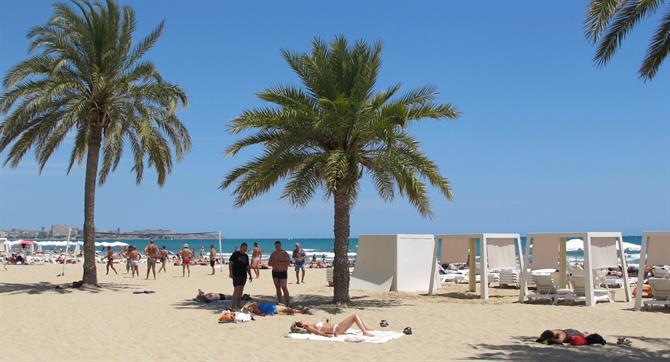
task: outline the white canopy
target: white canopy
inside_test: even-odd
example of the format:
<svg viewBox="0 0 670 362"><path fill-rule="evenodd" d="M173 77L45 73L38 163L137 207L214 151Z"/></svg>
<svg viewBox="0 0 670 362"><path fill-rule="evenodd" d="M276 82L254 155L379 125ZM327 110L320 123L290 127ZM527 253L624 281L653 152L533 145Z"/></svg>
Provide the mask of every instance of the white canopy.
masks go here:
<svg viewBox="0 0 670 362"><path fill-rule="evenodd" d="M643 232L642 242L638 272L638 285L641 285L645 276L645 266L664 265L670 265L670 231L664 232ZM635 309L638 310L641 308L641 300L642 294L639 288L636 294Z"/></svg>
<svg viewBox="0 0 670 362"><path fill-rule="evenodd" d="M586 305L590 306L595 305L592 270L602 268L622 266L624 271L623 276L626 301L630 301L630 293L627 272L627 268L622 235L620 232L568 232L564 233L528 233L526 243L526 252L523 257L528 268L522 268L520 299L520 303L524 301L527 294L527 282L530 271L540 269L550 269L559 270L559 286L564 289L567 284L567 256L568 246L573 248L582 240L581 246L584 251L584 269L590 272L585 272L586 290Z"/></svg>
<svg viewBox="0 0 670 362"><path fill-rule="evenodd" d="M571 252L580 251L584 249L583 240L579 239L569 239L566 244L566 251ZM625 251L640 251L641 246L639 245L623 241L623 247ZM619 250L618 244L616 244L616 249Z"/></svg>
<svg viewBox="0 0 670 362"><path fill-rule="evenodd" d="M478 234L448 234L436 235L436 240L442 240L442 245L440 261L444 263L455 262L468 262L470 271L469 276L469 289L472 293L476 290L476 267L475 263L476 243L479 239L480 247L480 284L481 296L482 300L488 300L488 270L517 269L523 269L523 254L519 234L480 233ZM517 262L517 249L519 257Z"/></svg>

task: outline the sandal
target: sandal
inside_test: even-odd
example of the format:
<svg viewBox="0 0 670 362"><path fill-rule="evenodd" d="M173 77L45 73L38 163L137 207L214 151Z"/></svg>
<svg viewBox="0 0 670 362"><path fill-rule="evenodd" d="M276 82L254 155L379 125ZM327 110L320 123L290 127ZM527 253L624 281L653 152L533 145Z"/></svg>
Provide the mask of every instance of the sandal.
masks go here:
<svg viewBox="0 0 670 362"><path fill-rule="evenodd" d="M403 333L406 335L412 335L412 328L408 326L409 327L407 327L403 329Z"/></svg>

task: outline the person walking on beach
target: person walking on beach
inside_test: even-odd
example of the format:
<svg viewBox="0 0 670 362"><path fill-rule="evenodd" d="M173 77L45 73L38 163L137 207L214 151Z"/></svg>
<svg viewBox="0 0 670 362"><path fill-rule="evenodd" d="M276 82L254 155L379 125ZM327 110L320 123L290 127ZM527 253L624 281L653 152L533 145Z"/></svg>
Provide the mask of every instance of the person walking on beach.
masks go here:
<svg viewBox="0 0 670 362"><path fill-rule="evenodd" d="M215 273L216 253L216 251L213 244L210 245L209 261L212 271L211 275L214 275Z"/></svg>
<svg viewBox="0 0 670 362"><path fill-rule="evenodd" d="M300 282L304 283L305 271L305 261L306 255L300 244L296 243L292 254L294 262L295 271L296 275L296 284L300 284ZM302 271L302 278L299 277L300 271Z"/></svg>
<svg viewBox="0 0 670 362"><path fill-rule="evenodd" d="M269 257L268 264L272 269L272 276L276 291L278 303L282 303L282 291L285 302L285 305L290 306L289 297L289 293L287 287L287 279L288 277L287 272L290 262L289 254L284 250L282 248L281 242L278 240L274 242L275 250Z"/></svg>
<svg viewBox="0 0 670 362"><path fill-rule="evenodd" d="M106 273L108 276L110 267L116 273L114 274L118 274L118 273L115 269L113 263L114 258L113 256L113 252L111 246L107 246L107 258Z"/></svg>
<svg viewBox="0 0 670 362"><path fill-rule="evenodd" d="M126 274L128 274L130 270L130 263L129 250L129 246L128 248L127 246L123 248L120 255L122 260L125 260L126 262Z"/></svg>
<svg viewBox="0 0 670 362"><path fill-rule="evenodd" d="M161 266L158 272L159 273L162 271L168 272L166 271L166 267L167 261L169 254L165 246L162 246L162 248L160 251L159 257L160 257Z"/></svg>
<svg viewBox="0 0 670 362"><path fill-rule="evenodd" d="M145 280L148 280L150 271L154 271L153 272L154 281L156 278L156 271L155 269L158 258L160 251L154 241L151 239L149 243L145 249L145 253L147 256L147 274Z"/></svg>
<svg viewBox="0 0 670 362"><path fill-rule="evenodd" d="M137 274L138 278L140 277L139 270L139 265L140 255L136 248L137 247L131 246L129 248L129 258L130 268L132 273L131 277L135 278L135 274Z"/></svg>
<svg viewBox="0 0 670 362"><path fill-rule="evenodd" d="M229 260L229 276L233 281L234 290L232 298L232 308L239 308L242 306L240 302L247 279L247 273L250 282L253 280L249 262L249 258L246 252L248 247L246 243L241 243L239 251L234 251Z"/></svg>
<svg viewBox="0 0 670 362"><path fill-rule="evenodd" d="M190 249L188 244L184 244L183 248L180 253L180 254L182 261L182 276L185 277L186 270L188 270L188 277L190 277L190 261L193 256L193 252Z"/></svg>
<svg viewBox="0 0 670 362"><path fill-rule="evenodd" d="M254 242L254 246L252 250L252 256L251 267L254 271L257 279L259 278L260 270L259 270L261 262L262 255L262 251L260 247L257 242Z"/></svg>

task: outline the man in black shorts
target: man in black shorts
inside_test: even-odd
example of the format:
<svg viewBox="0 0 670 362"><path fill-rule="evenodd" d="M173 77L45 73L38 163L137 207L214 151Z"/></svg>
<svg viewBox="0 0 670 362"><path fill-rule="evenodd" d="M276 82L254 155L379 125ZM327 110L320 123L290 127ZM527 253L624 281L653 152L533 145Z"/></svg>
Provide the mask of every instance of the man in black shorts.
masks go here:
<svg viewBox="0 0 670 362"><path fill-rule="evenodd" d="M247 275L248 273L250 283L253 280L249 263L249 259L246 253L248 248L246 243L242 243L239 249L232 254L229 260L229 276L233 281L234 290L232 298L232 308L241 308L240 300L247 280Z"/></svg>
<svg viewBox="0 0 670 362"><path fill-rule="evenodd" d="M268 265L272 268L272 275L278 300L278 304L282 302L282 290L285 301L285 305L289 307L289 295L287 287L287 272L290 262L289 254L284 250L282 248L280 241L274 241L275 250L271 255L268 261Z"/></svg>

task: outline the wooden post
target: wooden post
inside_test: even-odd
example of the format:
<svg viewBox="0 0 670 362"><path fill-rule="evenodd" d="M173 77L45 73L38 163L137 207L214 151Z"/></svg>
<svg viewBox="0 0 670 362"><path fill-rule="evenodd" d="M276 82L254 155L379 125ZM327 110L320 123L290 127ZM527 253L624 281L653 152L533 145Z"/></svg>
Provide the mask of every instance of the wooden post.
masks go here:
<svg viewBox="0 0 670 362"><path fill-rule="evenodd" d="M480 271L481 273L480 278L481 300L487 301L489 296L488 293L488 279L487 256L487 250L486 248L487 244L485 235L482 235L479 240L480 250Z"/></svg>
<svg viewBox="0 0 670 362"><path fill-rule="evenodd" d="M594 290L593 271L591 265L591 236L587 233L584 239L584 265L585 287L585 302L586 306L594 306L596 303L594 296Z"/></svg>
<svg viewBox="0 0 670 362"><path fill-rule="evenodd" d="M635 304L634 309L640 311L642 304L642 298L644 282L645 272L646 265L647 253L649 246L650 239L649 235L643 233L642 243L641 247L640 260L638 268L638 276L636 288Z"/></svg>
<svg viewBox="0 0 670 362"><path fill-rule="evenodd" d="M434 246L432 262L431 275L428 294L433 295L434 293L437 268L436 269L437 260L438 240L433 237Z"/></svg>
<svg viewBox="0 0 670 362"><path fill-rule="evenodd" d="M625 299L627 303L630 301L630 292L631 294L630 287L628 278L627 267L627 263L623 243L623 236L621 235L616 239L619 247L619 256L621 260L623 280L624 284Z"/></svg>
<svg viewBox="0 0 670 362"><path fill-rule="evenodd" d="M530 238L528 236L526 242L525 252L523 251L521 243L521 238L520 235L517 239L517 244L519 252L520 258L519 257L520 262L521 280L520 285L519 302L523 304L525 297L528 293L527 282L528 255L529 251Z"/></svg>
<svg viewBox="0 0 670 362"><path fill-rule="evenodd" d="M566 288L567 286L567 239L566 237L560 237L559 246L559 288Z"/></svg>
<svg viewBox="0 0 670 362"><path fill-rule="evenodd" d="M469 241L468 268L469 266L469 291L472 292L476 291L476 238L470 238Z"/></svg>

